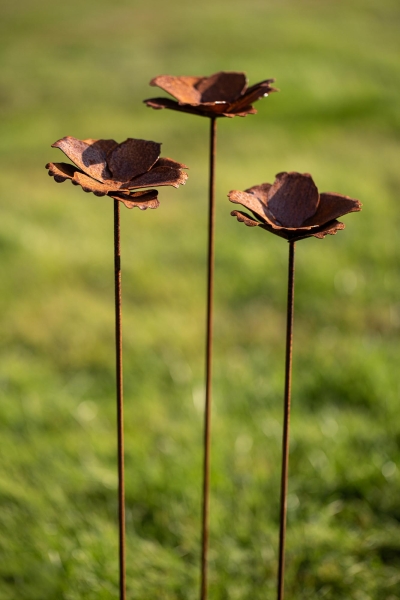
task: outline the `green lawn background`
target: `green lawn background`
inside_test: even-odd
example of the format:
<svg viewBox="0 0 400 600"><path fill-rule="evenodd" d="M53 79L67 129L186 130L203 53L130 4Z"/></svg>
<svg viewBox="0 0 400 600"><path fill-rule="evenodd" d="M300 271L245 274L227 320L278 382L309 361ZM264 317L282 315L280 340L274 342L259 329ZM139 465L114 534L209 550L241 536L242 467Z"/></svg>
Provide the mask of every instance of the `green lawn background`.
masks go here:
<svg viewBox="0 0 400 600"><path fill-rule="evenodd" d="M0 292L0 600L107 600L118 596L113 318L112 201L83 193L68 183L58 186L47 176L43 165L62 156L49 145L62 136L113 138L141 137L163 142L163 153L191 166L185 188L160 190L161 207L156 211L122 210L122 225L127 496L128 597L133 600L198 598L204 353L207 148L208 121L193 116L145 108L141 100L159 94L147 84L157 73L206 75L221 70L245 70L251 83L274 76L281 91L257 103L258 115L219 121L218 154L210 600L274 599L277 562L279 473L284 355L287 243L262 231L248 229L229 216L227 192L270 180L281 170L311 171L321 191L335 191L361 199L364 211L345 217L346 230L322 241L310 239L297 244L294 364L287 554L287 600L312 599L396 600L400 598L400 439L398 357L400 318L399 238L400 6L393 0L260 1L241 3L205 0L201 3L117 1L2 3L0 24L1 72Z"/></svg>

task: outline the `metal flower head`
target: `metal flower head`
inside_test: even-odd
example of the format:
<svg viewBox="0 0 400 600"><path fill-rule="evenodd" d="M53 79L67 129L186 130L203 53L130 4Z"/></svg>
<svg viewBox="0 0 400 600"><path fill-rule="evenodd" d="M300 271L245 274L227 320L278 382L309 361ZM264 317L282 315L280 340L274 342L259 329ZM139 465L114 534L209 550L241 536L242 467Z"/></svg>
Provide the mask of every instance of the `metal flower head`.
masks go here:
<svg viewBox="0 0 400 600"><path fill-rule="evenodd" d="M335 193L319 193L310 174L302 174L294 172L283 172L276 175L276 181L272 184L266 183L254 186L244 191L231 191L228 195L231 202L241 204L252 212L256 220L245 213L236 210L231 212L231 216L236 216L239 221L250 227L259 226L290 241L294 241L313 236L319 238L323 238L328 234L332 235L346 226L336 219L348 213L360 211L362 205L358 200Z"/></svg>
<svg viewBox="0 0 400 600"><path fill-rule="evenodd" d="M175 110L208 117L224 117L245 116L249 114L254 114L258 112L252 107L252 103L271 92L279 91L269 85L275 81L270 78L247 88L247 79L245 73L221 71L208 77L198 77L184 76L178 77L167 75L163 75L156 77L150 81L150 85L159 87L173 96L177 101L166 98L153 98L144 101L146 105L155 109L169 108Z"/></svg>
<svg viewBox="0 0 400 600"><path fill-rule="evenodd" d="M98 196L108 196L120 201L129 208L137 207L143 210L150 208L156 208L160 205L157 197L158 191L154 189L147 189L139 191L132 191L142 188L147 188L170 185L176 187L186 182L187 175L183 170L186 166L168 158L160 158L160 152L161 144L151 141L130 138L119 144L113 140L101 140L87 139L82 141L73 137L67 136L54 143L52 147L61 149L64 153L74 164L62 163L48 163L46 167L57 183L69 180L75 185L80 185L85 192L91 192Z"/></svg>

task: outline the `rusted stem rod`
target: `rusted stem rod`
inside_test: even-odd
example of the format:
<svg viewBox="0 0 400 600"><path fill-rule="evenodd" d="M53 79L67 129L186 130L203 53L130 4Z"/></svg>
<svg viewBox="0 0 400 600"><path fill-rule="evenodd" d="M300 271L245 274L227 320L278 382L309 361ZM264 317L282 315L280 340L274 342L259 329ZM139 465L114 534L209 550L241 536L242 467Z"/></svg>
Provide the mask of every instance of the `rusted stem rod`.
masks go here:
<svg viewBox="0 0 400 600"><path fill-rule="evenodd" d="M120 600L126 600L126 561L125 557L126 553L125 534L125 497L124 464L123 393L122 339L122 330L121 319L122 315L121 304L121 262L120 239L120 201L114 200L114 265L115 287L115 332L116 354L116 386L117 408L117 433L118 455L118 484L119 524L119 574Z"/></svg>
<svg viewBox="0 0 400 600"><path fill-rule="evenodd" d="M216 118L212 117L210 123L209 203L208 228L208 261L207 284L206 343L206 388L204 422L204 452L203 475L202 520L202 541L201 564L201 587L200 600L206 600L208 593L208 569L209 518L210 472L211 438L211 413L212 391L212 352L213 330L213 300L214 278L214 253L215 207L215 166L216 144Z"/></svg>
<svg viewBox="0 0 400 600"><path fill-rule="evenodd" d="M278 572L278 592L277 596L278 600L284 600L285 551L286 533L287 501L288 477L289 455L289 437L290 415L291 393L292 361L293 325L294 303L294 286L295 264L295 241L289 241L289 250L288 283L287 308L286 350L285 373L284 408L284 416L282 446L282 461L281 484L280 511L279 559Z"/></svg>

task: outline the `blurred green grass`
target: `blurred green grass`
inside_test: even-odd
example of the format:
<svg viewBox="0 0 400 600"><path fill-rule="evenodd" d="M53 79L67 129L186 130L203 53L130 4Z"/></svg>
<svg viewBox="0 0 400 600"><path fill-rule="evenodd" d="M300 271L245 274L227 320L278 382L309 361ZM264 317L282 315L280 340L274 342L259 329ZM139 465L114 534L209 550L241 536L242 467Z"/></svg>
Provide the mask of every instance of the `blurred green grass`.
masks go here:
<svg viewBox="0 0 400 600"><path fill-rule="evenodd" d="M269 180L280 170L311 171L321 191L332 190L359 198L365 204L362 213L345 217L346 230L322 242L314 239L298 243L286 599L395 600L400 597L399 420L398 341L400 325L398 166L400 127L399 4L393 0L250 1L244 6L225 2L108 2L30 3L24 0L2 6L0 45L3 61L0 93L1 121L0 320L0 426L0 600L110 599L117 596L117 567L112 247L112 203L83 193L67 183L59 187L45 174L44 163L61 158L49 145L60 137L141 137L163 142L163 154L189 164L190 176L185 189L160 191L161 206L156 212L122 211L129 599L196 599L198 582L205 292L207 120L145 108L141 100L157 94L147 83L156 74L210 74L220 69L245 70L251 82L274 76L281 92L257 103L258 116L219 122L215 341L210 599L274 598L277 551L278 496L283 376L287 245L279 238L245 228L230 217L226 192Z"/></svg>

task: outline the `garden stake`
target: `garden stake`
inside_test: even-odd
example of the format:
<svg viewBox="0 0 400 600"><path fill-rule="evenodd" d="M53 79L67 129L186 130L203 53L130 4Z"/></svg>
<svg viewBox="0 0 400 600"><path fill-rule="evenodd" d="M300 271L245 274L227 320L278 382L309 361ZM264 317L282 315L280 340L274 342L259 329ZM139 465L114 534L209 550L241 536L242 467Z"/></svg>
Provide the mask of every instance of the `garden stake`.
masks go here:
<svg viewBox="0 0 400 600"><path fill-rule="evenodd" d="M169 158L160 158L160 144L155 142L131 138L120 144L112 140L95 140L91 139L82 141L72 137L64 137L52 146L61 149L77 166L66 163L48 163L46 167L57 183L69 180L75 185L80 185L85 192L92 192L97 196L107 196L114 199L114 273L115 295L115 335L116 369L117 429L118 482L119 564L119 600L126 600L126 551L125 506L124 441L123 386L122 337L121 272L120 221L120 201L128 208L137 207L142 210L149 208L155 209L159 206L158 193L156 189L133 191L142 188L163 185L171 185L175 187L185 183L187 176L183 169L188 167Z"/></svg>
<svg viewBox="0 0 400 600"><path fill-rule="evenodd" d="M204 453L203 472L202 517L201 529L202 537L200 585L200 600L206 600L208 595L208 558L209 536L211 443L212 385L213 315L215 212L215 165L216 153L217 117L244 116L258 112L250 105L255 101L271 92L278 91L271 87L272 79L266 80L248 88L245 74L238 72L220 72L208 77L185 77L159 76L150 81L150 85L157 86L174 96L179 102L166 98L156 98L145 100L146 105L155 109L167 108L210 118L209 194L207 281L205 397L203 449Z"/></svg>
<svg viewBox="0 0 400 600"><path fill-rule="evenodd" d="M274 184L266 183L254 186L244 191L234 190L228 194L230 201L243 206L251 211L252 215L236 210L230 214L249 227L260 227L289 241L286 348L283 431L282 444L282 461L280 503L280 521L277 588L277 600L284 600L285 553L289 452L289 437L291 394L294 297L295 253L295 242L311 236L322 239L328 234L333 235L346 226L335 219L340 216L352 212L360 211L362 206L359 201L336 193L319 193L310 175L293 172L282 172L277 175Z"/></svg>
<svg viewBox="0 0 400 600"><path fill-rule="evenodd" d="M208 579L207 575L209 531L209 512L210 478L211 438L211 414L212 392L212 353L213 331L213 307L215 240L215 164L217 121L213 116L210 120L210 154L209 177L209 204L208 227L208 261L207 284L206 343L206 391L204 421L204 452L203 475L202 520L202 542L201 565L201 600L207 599Z"/></svg>
<svg viewBox="0 0 400 600"><path fill-rule="evenodd" d="M115 289L115 333L116 355L116 384L117 406L117 429L118 451L118 488L119 510L119 548L120 600L126 600L126 552L125 529L125 488L124 465L124 430L123 425L124 421L123 412L123 377L122 354L122 317L121 294L121 262L120 239L120 206L118 200L114 200L114 267Z"/></svg>
<svg viewBox="0 0 400 600"><path fill-rule="evenodd" d="M278 584L278 600L283 600L284 596L285 547L286 535L287 498L288 476L289 448L290 408L291 399L292 355L293 329L294 299L295 252L295 241L289 241L289 250L288 283L287 308L286 352L285 369L284 413L283 427L282 448L281 494L280 499L280 524L279 547Z"/></svg>

